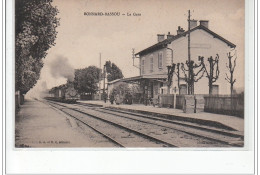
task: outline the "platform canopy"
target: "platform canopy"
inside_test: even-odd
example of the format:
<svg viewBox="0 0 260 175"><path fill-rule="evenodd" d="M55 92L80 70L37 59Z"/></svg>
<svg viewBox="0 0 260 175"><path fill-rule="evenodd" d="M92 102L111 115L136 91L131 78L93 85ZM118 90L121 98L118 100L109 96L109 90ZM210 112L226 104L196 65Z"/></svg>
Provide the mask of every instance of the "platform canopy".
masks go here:
<svg viewBox="0 0 260 175"><path fill-rule="evenodd" d="M156 80L165 81L167 78L167 74L156 74L152 75L144 75L132 77L126 78L119 80L122 82L134 82L144 80Z"/></svg>

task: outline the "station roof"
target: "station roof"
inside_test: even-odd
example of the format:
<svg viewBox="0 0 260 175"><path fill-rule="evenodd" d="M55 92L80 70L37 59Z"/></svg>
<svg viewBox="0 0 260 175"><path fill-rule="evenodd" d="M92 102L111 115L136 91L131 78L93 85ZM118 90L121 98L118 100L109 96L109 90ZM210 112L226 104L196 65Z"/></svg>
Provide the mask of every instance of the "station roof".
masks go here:
<svg viewBox="0 0 260 175"><path fill-rule="evenodd" d="M118 79L108 82L107 83L107 84L111 84L121 81L123 79Z"/></svg>
<svg viewBox="0 0 260 175"><path fill-rule="evenodd" d="M169 44L175 40L179 39L177 38L185 37L188 33L188 31L186 31L182 33L172 37L168 39L166 39L151 46L135 54L136 55L144 55L157 50L167 47L167 44ZM237 46L219 35L212 31L206 27L202 25L198 25L198 26L190 30L190 32L192 32L196 30L201 29L207 32L213 36L214 38L218 38L220 40L224 42L229 46L232 48L234 48Z"/></svg>
<svg viewBox="0 0 260 175"><path fill-rule="evenodd" d="M144 75L132 77L122 79L119 81L124 82L137 81L146 79L161 80L167 79L167 74L153 74L155 75L151 74L153 75Z"/></svg>

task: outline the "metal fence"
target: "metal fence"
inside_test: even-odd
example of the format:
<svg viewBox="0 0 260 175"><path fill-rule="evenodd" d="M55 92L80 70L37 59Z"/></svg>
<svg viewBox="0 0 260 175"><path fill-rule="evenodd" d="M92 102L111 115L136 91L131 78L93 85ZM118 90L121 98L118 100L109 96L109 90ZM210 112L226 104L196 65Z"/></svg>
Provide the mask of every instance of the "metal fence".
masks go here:
<svg viewBox="0 0 260 175"><path fill-rule="evenodd" d="M232 115L242 117L244 117L244 95L242 94L238 95L234 95L233 97L224 95L205 95L204 97L205 101L204 110L205 112L209 112L221 114Z"/></svg>
<svg viewBox="0 0 260 175"><path fill-rule="evenodd" d="M185 100L184 95L176 95L176 109L184 109L184 105L185 103L184 104Z"/></svg>
<svg viewBox="0 0 260 175"><path fill-rule="evenodd" d="M160 96L160 102L162 107L168 107L173 108L174 104L174 95L172 94L163 94L161 95Z"/></svg>
<svg viewBox="0 0 260 175"><path fill-rule="evenodd" d="M198 94L194 96L195 104L195 108L197 109L193 110L197 112L203 111L213 113L229 115L244 117L244 96L243 94L235 95L231 98L231 96L227 95L198 95ZM174 102L174 95L172 94L162 94L164 95L160 95L160 103L162 107L171 107L172 109ZM185 101L185 96L183 95L176 95L176 108L179 109L184 109Z"/></svg>

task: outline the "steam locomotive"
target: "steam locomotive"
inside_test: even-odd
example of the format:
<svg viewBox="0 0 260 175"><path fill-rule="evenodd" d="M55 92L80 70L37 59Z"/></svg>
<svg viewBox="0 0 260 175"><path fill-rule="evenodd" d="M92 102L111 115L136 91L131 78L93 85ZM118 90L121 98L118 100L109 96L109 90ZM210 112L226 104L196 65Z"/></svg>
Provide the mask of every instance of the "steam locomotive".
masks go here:
<svg viewBox="0 0 260 175"><path fill-rule="evenodd" d="M76 103L76 101L80 99L80 96L77 91L76 91L72 82L68 82L68 83L52 88L49 92L49 97L46 98L46 99L60 102L69 103Z"/></svg>

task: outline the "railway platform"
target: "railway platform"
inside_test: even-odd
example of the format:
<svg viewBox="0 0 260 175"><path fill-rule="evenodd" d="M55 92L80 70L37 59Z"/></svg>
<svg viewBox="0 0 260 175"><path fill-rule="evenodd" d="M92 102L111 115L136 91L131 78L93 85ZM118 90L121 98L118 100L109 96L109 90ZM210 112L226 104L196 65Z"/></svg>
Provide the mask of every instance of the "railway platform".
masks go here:
<svg viewBox="0 0 260 175"><path fill-rule="evenodd" d="M224 127L231 128L242 134L244 133L244 119L239 117L226 115L210 113L205 112L193 113L184 113L183 110L170 108L162 108L151 106L146 106L142 104L134 104L130 105L122 104L118 105L114 104L110 104L110 102L98 101L87 101L81 100L77 102L84 103L91 105L104 106L102 107L112 108L129 111L150 115L167 118L174 118L178 120L191 121L202 124L203 125L209 125L213 126L216 125Z"/></svg>
<svg viewBox="0 0 260 175"><path fill-rule="evenodd" d="M104 147L103 142L99 143L79 129L78 125L71 119L49 105L41 101L33 99L26 99L24 104L20 108L16 116L15 131L15 147L18 148L30 147L39 148L52 147L50 148L71 147Z"/></svg>

